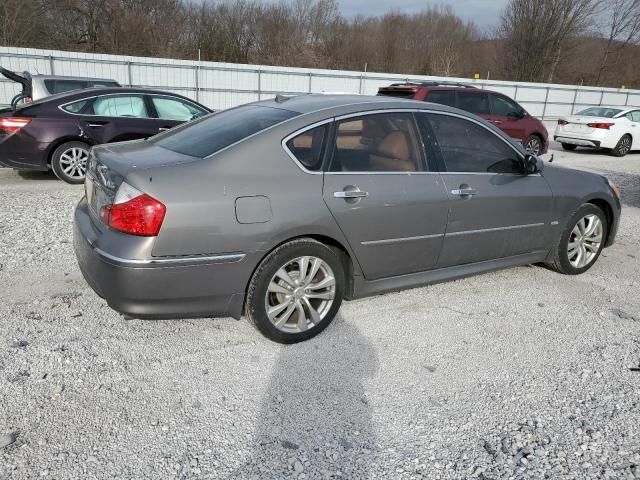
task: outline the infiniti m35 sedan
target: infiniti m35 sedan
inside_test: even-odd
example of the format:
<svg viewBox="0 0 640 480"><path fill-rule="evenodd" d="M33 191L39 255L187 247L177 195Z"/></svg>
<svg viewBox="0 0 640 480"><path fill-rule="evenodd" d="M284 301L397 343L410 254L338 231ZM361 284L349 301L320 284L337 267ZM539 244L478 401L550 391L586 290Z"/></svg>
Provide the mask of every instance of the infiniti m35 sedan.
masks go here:
<svg viewBox="0 0 640 480"><path fill-rule="evenodd" d="M115 310L134 318L176 318L210 316L248 317L264 335L278 342L293 343L314 337L331 323L343 300L403 289L517 265L545 263L563 274L581 274L595 263L603 248L613 244L620 217L619 190L602 176L548 165L528 154L493 125L469 113L442 105L380 97L307 95L258 102L206 116L146 140L97 146L91 150L84 196L74 212L74 249L86 282Z"/></svg>

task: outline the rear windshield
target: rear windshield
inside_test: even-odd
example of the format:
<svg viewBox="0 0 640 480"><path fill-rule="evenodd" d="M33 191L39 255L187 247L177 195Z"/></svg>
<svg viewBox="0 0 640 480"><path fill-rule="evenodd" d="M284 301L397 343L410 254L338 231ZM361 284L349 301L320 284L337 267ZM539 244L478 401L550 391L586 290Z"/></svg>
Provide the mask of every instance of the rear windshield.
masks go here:
<svg viewBox="0 0 640 480"><path fill-rule="evenodd" d="M96 87L116 87L120 86L117 82L108 80L79 80L59 79L57 80L49 79L44 81L47 90L52 94L56 94L74 90Z"/></svg>
<svg viewBox="0 0 640 480"><path fill-rule="evenodd" d="M154 137L151 141L159 146L178 153L201 158L206 157L251 135L296 116L301 115L297 112L264 106L248 105L205 116L203 118L173 129Z"/></svg>
<svg viewBox="0 0 640 480"><path fill-rule="evenodd" d="M390 90L388 91L379 91L377 95L380 96L387 96L401 98L405 98L409 99L414 97L415 93L415 92L411 91L395 90Z"/></svg>
<svg viewBox="0 0 640 480"><path fill-rule="evenodd" d="M599 117L612 118L618 114L622 112L622 110L613 108L601 107L592 107L581 111L574 115L588 116Z"/></svg>

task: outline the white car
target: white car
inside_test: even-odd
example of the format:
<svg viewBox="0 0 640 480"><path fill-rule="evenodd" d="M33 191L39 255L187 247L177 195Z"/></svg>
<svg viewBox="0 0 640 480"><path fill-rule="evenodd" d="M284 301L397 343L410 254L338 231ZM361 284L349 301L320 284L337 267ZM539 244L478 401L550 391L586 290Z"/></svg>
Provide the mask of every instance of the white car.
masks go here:
<svg viewBox="0 0 640 480"><path fill-rule="evenodd" d="M612 155L622 157L634 149L640 149L640 107L616 106L600 106L588 108L572 116L560 117L554 135L554 140L560 142L565 150L573 150L578 146L609 150Z"/></svg>

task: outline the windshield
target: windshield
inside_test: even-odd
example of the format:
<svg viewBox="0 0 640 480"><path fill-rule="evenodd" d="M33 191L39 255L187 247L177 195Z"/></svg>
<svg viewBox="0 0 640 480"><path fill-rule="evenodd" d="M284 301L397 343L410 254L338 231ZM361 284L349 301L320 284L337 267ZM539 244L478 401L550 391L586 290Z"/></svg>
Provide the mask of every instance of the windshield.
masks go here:
<svg viewBox="0 0 640 480"><path fill-rule="evenodd" d="M247 137L301 114L292 111L270 107L254 105L247 105L212 114L170 130L165 133L153 137L150 141L162 147L175 152L195 157L204 158Z"/></svg>
<svg viewBox="0 0 640 480"><path fill-rule="evenodd" d="M612 118L618 114L622 112L622 110L613 108L605 107L593 107L580 111L575 115L582 116L588 116L599 117Z"/></svg>

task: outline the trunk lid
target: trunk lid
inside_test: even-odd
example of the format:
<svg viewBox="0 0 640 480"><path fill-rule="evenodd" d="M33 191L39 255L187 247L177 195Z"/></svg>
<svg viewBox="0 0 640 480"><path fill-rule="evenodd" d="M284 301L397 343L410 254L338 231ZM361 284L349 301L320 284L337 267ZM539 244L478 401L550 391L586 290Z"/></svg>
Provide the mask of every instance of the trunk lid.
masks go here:
<svg viewBox="0 0 640 480"><path fill-rule="evenodd" d="M589 134L594 132L595 128L589 126L589 124L611 124L615 123L616 119L607 117L585 116L574 115L574 116L563 117L561 120L568 122L563 125L559 125L559 131L581 134Z"/></svg>
<svg viewBox="0 0 640 480"><path fill-rule="evenodd" d="M177 153L158 146L145 140L136 140L132 141L100 145L92 148L89 157L86 174L85 187L87 199L91 212L95 217L99 216L100 208L113 203L118 189L130 171L147 169L193 162L202 159Z"/></svg>
<svg viewBox="0 0 640 480"><path fill-rule="evenodd" d="M21 93L26 97L32 98L32 83L31 74L28 72L17 73L6 69L4 67L0 67L0 74L1 74L8 79L13 81L21 85Z"/></svg>

